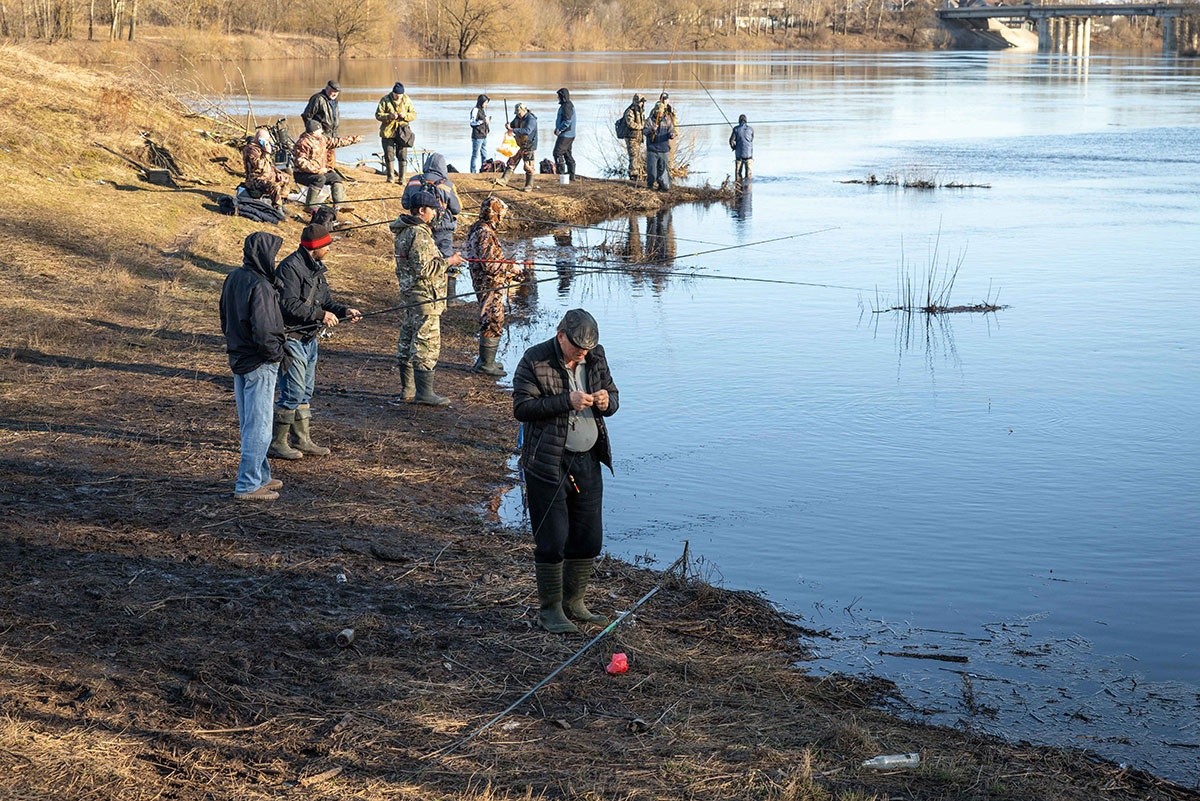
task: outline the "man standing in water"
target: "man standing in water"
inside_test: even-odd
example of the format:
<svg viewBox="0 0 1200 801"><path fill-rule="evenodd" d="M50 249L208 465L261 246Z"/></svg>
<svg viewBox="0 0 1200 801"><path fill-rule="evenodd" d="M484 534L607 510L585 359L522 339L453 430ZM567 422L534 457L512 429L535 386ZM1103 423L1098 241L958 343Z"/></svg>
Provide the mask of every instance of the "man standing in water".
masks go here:
<svg viewBox="0 0 1200 801"><path fill-rule="evenodd" d="M513 415L523 424L523 445L520 462L526 484L529 513L535 546L535 571L539 603L538 624L551 633L578 633L575 621L607 626L607 619L586 609L584 596L602 545L602 463L612 471L612 452L604 420L618 410L618 389L613 383L594 317L584 309L572 309L564 315L553 338L527 349L516 369L513 384Z"/></svg>
<svg viewBox="0 0 1200 801"><path fill-rule="evenodd" d="M752 166L754 130L748 123L746 115L742 113L739 117L739 123L732 131L728 142L735 155L735 180L740 183L747 181L752 177Z"/></svg>

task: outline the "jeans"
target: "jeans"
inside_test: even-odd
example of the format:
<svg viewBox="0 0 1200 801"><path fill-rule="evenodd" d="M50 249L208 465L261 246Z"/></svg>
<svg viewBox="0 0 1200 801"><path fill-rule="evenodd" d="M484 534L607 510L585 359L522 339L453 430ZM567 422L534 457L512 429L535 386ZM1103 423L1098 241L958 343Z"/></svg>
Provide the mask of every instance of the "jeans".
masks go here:
<svg viewBox="0 0 1200 801"><path fill-rule="evenodd" d="M669 152L659 152L647 150L647 187L653 189L656 184L663 190L668 190L670 186L669 163Z"/></svg>
<svg viewBox="0 0 1200 801"><path fill-rule="evenodd" d="M273 402L279 365L275 363L265 363L249 373L234 376L234 389L241 436L241 455L234 492L253 492L267 483L271 478L267 455L272 436L273 414Z"/></svg>
<svg viewBox="0 0 1200 801"><path fill-rule="evenodd" d="M315 337L307 342L290 338L285 340L285 348L289 356L288 367L280 376L278 384L279 388L279 396L278 407L294 411L299 405L310 403L315 387L315 375L318 356L318 339Z"/></svg>
<svg viewBox="0 0 1200 801"><path fill-rule="evenodd" d="M470 173L477 173L481 163L489 160L489 155L486 144L486 138L472 138L472 152L470 164Z"/></svg>
<svg viewBox="0 0 1200 801"><path fill-rule="evenodd" d="M533 476L526 476L526 495L535 545L535 561L541 563L557 563L567 559L589 559L598 556L602 548L602 506L603 486L600 461L593 450L586 453L574 453L564 450L561 469L564 474L560 482L548 482Z"/></svg>

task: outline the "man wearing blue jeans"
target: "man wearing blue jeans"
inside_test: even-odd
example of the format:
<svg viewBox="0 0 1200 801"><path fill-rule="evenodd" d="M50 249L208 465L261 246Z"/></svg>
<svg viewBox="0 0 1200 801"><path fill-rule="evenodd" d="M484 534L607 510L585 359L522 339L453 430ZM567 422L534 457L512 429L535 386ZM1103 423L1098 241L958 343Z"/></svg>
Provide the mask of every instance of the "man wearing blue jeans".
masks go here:
<svg viewBox="0 0 1200 801"><path fill-rule="evenodd" d="M303 228L299 248L280 263L275 279L284 323L287 327L285 346L289 359L279 381L279 401L275 411L273 435L268 455L275 458L298 459L308 456L325 456L330 449L312 442L310 429L311 411L310 403L315 387L315 375L318 356L318 334L323 328L336 326L342 319L358 320L362 317L358 310L332 301L325 274L327 270L324 261L333 239L326 226L314 223ZM295 437L294 447L289 441L289 434Z"/></svg>
<svg viewBox="0 0 1200 801"><path fill-rule="evenodd" d="M267 452L271 437L272 403L280 362L285 358L284 325L279 306L279 297L273 283L275 276L274 260L282 244L281 237L258 231L245 239L243 265L229 273L223 285L220 303L221 322L231 368L234 374L234 390L241 435L241 456L234 492L235 499L249 501L271 501L278 499L283 482L271 478Z"/></svg>

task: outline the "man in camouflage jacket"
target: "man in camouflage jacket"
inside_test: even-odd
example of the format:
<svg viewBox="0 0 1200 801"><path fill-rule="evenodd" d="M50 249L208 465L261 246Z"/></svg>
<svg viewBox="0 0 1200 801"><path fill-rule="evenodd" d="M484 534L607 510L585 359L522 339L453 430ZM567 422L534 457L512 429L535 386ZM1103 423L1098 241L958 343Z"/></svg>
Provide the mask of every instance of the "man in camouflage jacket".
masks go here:
<svg viewBox="0 0 1200 801"><path fill-rule="evenodd" d="M480 306L479 355L473 367L474 371L498 377L506 374L503 364L496 361L496 355L503 330L505 315L506 288L524 275L526 268L505 257L497 232L509 206L496 196L488 196L481 204L479 218L469 229L465 249L470 268L472 283Z"/></svg>
<svg viewBox="0 0 1200 801"><path fill-rule="evenodd" d="M361 140L360 136L344 137L327 137L319 125L314 125L313 129L301 135L297 141L294 150L294 170L296 182L308 188L306 203L306 208L311 211L316 208L318 195L326 185L330 185L335 212L344 198L343 178L334 165L334 148L354 144Z"/></svg>
<svg viewBox="0 0 1200 801"><path fill-rule="evenodd" d="M277 169L270 145L272 136L267 128L259 128L256 132L255 137L246 144L242 151L245 176L243 183L252 196L267 197L275 207L282 210L290 179L289 175Z"/></svg>
<svg viewBox="0 0 1200 801"><path fill-rule="evenodd" d="M394 235L396 271L402 302L406 307L397 345L396 357L401 376L401 400L436 406L446 406L451 402L433 391L434 372L440 353L440 316L446 307L447 270L464 263L463 257L458 252L444 258L434 241L430 225L436 216L439 204L438 199L431 193L422 190L411 198L410 213L402 214L388 226Z"/></svg>

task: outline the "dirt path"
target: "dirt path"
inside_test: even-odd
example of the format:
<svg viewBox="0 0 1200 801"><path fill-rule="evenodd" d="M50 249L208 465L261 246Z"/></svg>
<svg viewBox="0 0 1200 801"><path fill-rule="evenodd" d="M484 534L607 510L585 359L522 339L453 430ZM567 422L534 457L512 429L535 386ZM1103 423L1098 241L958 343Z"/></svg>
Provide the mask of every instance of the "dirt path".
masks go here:
<svg viewBox="0 0 1200 801"><path fill-rule="evenodd" d="M0 92L11 113L0 119L0 155L14 181L1 214L4 329L0 337L0 559L8 568L0 588L0 797L19 799L492 799L529 797L603 799L1176 799L1196 796L1146 775L1069 752L1008 745L966 733L905 724L867 706L887 685L804 676L802 630L754 596L715 589L694 577L671 581L635 618L509 717L451 754L437 754L520 697L586 641L545 635L532 627L531 547L524 532L501 530L487 515L505 484L514 431L507 396L490 382L458 368L471 358L474 306L454 307L446 316L441 388L454 402L447 410L392 405L394 326L342 326L322 348L313 431L335 450L331 457L275 465L285 500L257 509L229 498L237 457L236 418L216 310L220 283L255 224L214 214L214 192L229 190L217 161L230 151L202 142L154 96L108 89L98 75L59 69L7 50L0 62ZM369 229L336 245L331 277L336 295L373 309L397 302L386 234ZM138 156L138 130L153 130L200 181L175 191L140 182L128 166L87 146L91 137ZM607 559L596 582L595 607L626 610L662 577ZM920 750L919 769L874 774L857 767L867 756ZM614 650L629 654L630 673L612 678L602 667ZM301 226L290 221L275 229L292 248ZM43 103L44 96L77 98L70 108ZM357 632L350 648L334 642L345 627ZM53 132L43 142L24 135L30 129ZM128 102L118 119L109 106Z"/></svg>

